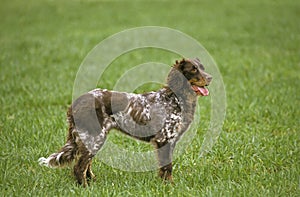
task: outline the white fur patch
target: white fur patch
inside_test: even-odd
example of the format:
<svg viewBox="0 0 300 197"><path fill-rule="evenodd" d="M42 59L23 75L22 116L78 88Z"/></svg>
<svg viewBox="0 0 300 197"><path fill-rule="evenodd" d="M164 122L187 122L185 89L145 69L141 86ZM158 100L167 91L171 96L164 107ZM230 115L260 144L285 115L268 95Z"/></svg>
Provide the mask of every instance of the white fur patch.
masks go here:
<svg viewBox="0 0 300 197"><path fill-rule="evenodd" d="M87 93L94 95L95 97L99 97L102 96L102 92L104 91L108 91L107 90L95 89L90 91Z"/></svg>
<svg viewBox="0 0 300 197"><path fill-rule="evenodd" d="M43 157L39 158L38 162L39 162L40 165L45 166L51 168L55 168L55 166L51 166L50 163L51 160L56 158L54 155L57 153L54 153L47 158Z"/></svg>
<svg viewBox="0 0 300 197"><path fill-rule="evenodd" d="M45 157L41 157L40 159L39 157L38 163L39 161L39 165L49 167L51 168L51 165L50 167L49 162L52 158L53 157L49 157L46 159Z"/></svg>

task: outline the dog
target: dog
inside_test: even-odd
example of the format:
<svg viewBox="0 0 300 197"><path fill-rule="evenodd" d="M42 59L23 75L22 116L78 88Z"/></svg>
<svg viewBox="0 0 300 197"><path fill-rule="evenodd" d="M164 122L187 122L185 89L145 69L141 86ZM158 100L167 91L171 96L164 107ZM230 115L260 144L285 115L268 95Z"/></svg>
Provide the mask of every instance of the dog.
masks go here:
<svg viewBox="0 0 300 197"><path fill-rule="evenodd" d="M89 183L88 181L96 178L91 168L93 158L103 145L110 130L115 129L135 138L153 144L157 152L159 168L159 175L163 180L172 182L172 155L176 144L180 138L189 127L193 119L198 96L206 96L210 94L206 87L210 84L213 77L204 71L204 67L198 58L194 59L183 59L174 63L167 77L166 85L157 91L138 94L104 90L100 89L95 89L77 98L68 109L67 116L69 124L68 134L66 144L57 152L52 154L47 158L43 157L39 159L39 164L51 167L62 167L75 161L74 170L74 174L77 182L85 187Z"/></svg>

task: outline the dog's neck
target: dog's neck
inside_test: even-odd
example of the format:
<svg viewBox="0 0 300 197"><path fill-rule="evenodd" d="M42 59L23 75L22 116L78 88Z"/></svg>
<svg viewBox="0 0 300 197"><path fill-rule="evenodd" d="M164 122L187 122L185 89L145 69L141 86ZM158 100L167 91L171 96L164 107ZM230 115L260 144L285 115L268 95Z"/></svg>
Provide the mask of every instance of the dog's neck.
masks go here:
<svg viewBox="0 0 300 197"><path fill-rule="evenodd" d="M185 126L188 126L192 122L196 107L197 99L198 98L196 94L192 89L190 84L183 74L178 71L177 69L173 68L169 74L167 80L167 85L163 90L168 97L175 97L179 100L182 111L184 113L183 117L185 118L184 122L186 123Z"/></svg>

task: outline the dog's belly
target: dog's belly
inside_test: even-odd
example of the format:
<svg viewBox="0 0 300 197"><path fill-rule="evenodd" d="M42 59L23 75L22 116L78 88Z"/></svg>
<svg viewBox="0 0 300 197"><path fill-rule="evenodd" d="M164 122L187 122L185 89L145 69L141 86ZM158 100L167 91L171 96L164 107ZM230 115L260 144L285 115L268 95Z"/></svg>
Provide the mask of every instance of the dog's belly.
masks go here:
<svg viewBox="0 0 300 197"><path fill-rule="evenodd" d="M151 102L149 99L142 105L144 105L140 113L138 112L142 119L147 119L147 121L137 121L133 116L131 109L129 109L116 113L112 116L117 124L119 128L118 129L124 132L129 135L142 140L148 141L154 137L158 140L162 142L166 140L172 139L177 137L182 127L182 114L179 109L177 103L171 102L165 102L161 100L155 100ZM136 100L132 102L137 102Z"/></svg>
<svg viewBox="0 0 300 197"><path fill-rule="evenodd" d="M149 120L143 124L139 123L141 122L136 122L128 111L122 111L117 113L113 115L113 117L119 128L119 129L128 134L137 138L148 138L155 135L164 127L166 120L167 115L163 105L159 104L154 104L153 106L152 104L149 110L149 114L141 114L145 116L149 116Z"/></svg>

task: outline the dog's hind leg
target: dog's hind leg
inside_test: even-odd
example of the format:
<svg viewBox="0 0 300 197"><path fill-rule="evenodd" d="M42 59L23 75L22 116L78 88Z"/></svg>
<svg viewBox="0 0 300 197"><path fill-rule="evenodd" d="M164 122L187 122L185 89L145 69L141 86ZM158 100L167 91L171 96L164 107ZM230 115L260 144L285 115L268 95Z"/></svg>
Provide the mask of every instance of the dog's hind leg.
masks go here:
<svg viewBox="0 0 300 197"><path fill-rule="evenodd" d="M82 184L84 187L87 186L87 180L94 179L95 179L95 175L93 173L91 169L92 161L92 159L102 147L106 140L106 135L107 137L108 131L112 128L112 124L103 124L107 127L102 128L102 130L96 134L94 131L94 133L84 132L79 132L78 135L77 142L79 149L78 151L80 156L77 163L75 164L74 169L74 173L75 177L77 180L78 184Z"/></svg>
<svg viewBox="0 0 300 197"><path fill-rule="evenodd" d="M86 174L88 180L95 180L95 176L93 172L92 171L92 160L91 160L88 166L88 168Z"/></svg>
<svg viewBox="0 0 300 197"><path fill-rule="evenodd" d="M80 140L78 143L80 147L78 151L80 156L77 162L74 167L74 174L78 184L83 185L83 187L86 187L88 183L88 180L96 178L91 169L92 161L93 158L99 150L100 150L106 139L106 136L101 134L97 136L89 136L84 139L85 140ZM91 143L86 143L89 141Z"/></svg>
<svg viewBox="0 0 300 197"><path fill-rule="evenodd" d="M81 151L81 155L79 159L75 165L74 168L74 174L76 179L78 183L79 184L84 186L82 187L86 187L88 183L87 184L87 179L86 174L89 164L92 159L92 157L90 153L86 150L82 152Z"/></svg>

